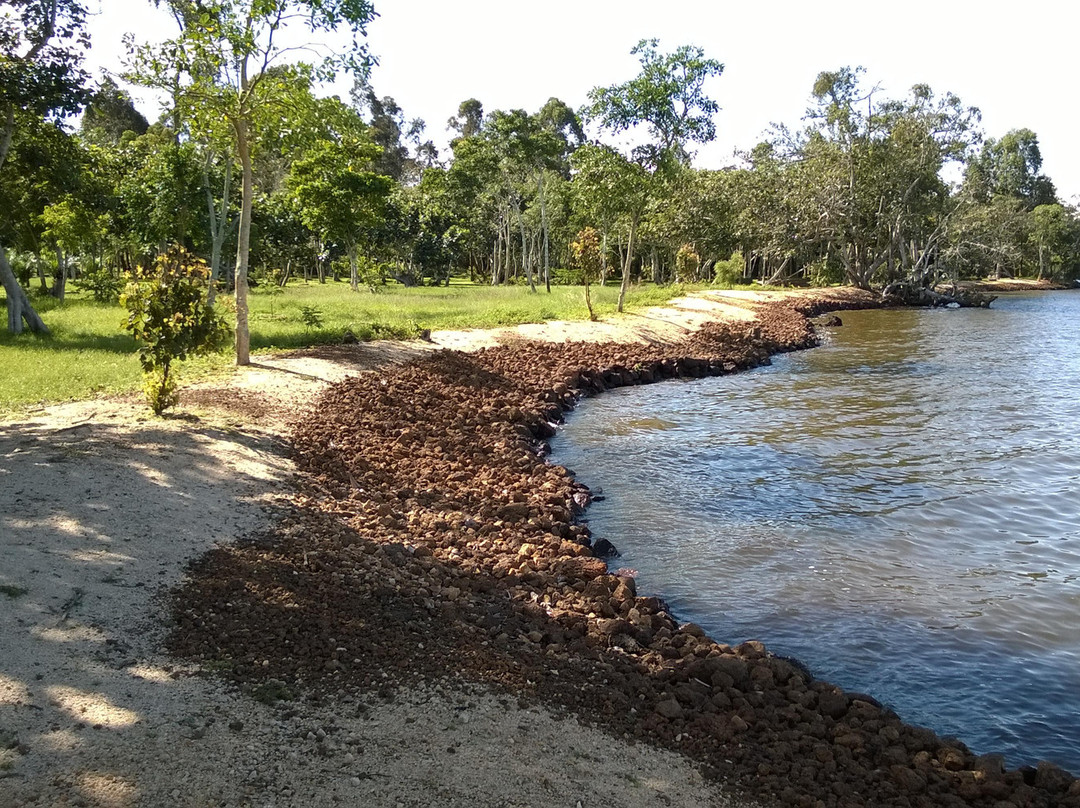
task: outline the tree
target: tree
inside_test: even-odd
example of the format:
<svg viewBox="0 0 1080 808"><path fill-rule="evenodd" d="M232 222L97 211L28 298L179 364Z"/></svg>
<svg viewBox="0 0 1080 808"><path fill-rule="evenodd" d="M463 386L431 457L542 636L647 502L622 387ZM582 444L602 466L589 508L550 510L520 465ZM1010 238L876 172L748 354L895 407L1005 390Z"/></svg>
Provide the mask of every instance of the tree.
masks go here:
<svg viewBox="0 0 1080 808"><path fill-rule="evenodd" d="M461 138L470 138L480 133L484 117L483 106L479 100L473 98L462 102L459 106L457 116L449 118L447 128L457 132Z"/></svg>
<svg viewBox="0 0 1080 808"><path fill-rule="evenodd" d="M84 32L85 8L79 0L6 0L0 12L0 169L8 157L17 124L44 117L60 117L77 112L85 99L86 75L79 66L83 50L88 43ZM0 240L0 281L6 293L9 332L20 334L24 324L35 333L48 333L47 327L33 308L9 266L4 243Z"/></svg>
<svg viewBox="0 0 1080 808"><path fill-rule="evenodd" d="M624 156L613 148L601 145L587 145L576 151L572 160L576 173L573 184L578 191L578 206L588 211L587 218L607 230L621 217L627 222L627 239L617 311L622 312L626 293L628 288L637 232L644 212L653 192L653 177L643 165Z"/></svg>
<svg viewBox="0 0 1080 808"><path fill-rule="evenodd" d="M948 187L940 175L945 164L963 161L980 136L977 127L979 110L963 106L956 95L937 96L926 85L915 85L904 99L875 100L879 90L862 86L863 69L846 67L820 73L813 88L813 101L803 130L792 135L781 127L769 149L759 154L762 170L781 182L775 186L786 198L771 208L782 213L778 230L787 240L782 266L812 246L812 256L842 263L848 284L867 289L880 273L892 278L905 273L921 284L929 283L951 205Z"/></svg>
<svg viewBox="0 0 1080 808"><path fill-rule="evenodd" d="M350 264L351 287L355 291L359 289L358 252L360 243L376 224L382 206L392 187L392 180L371 170L381 151L378 146L355 139L348 139L341 142L326 141L316 146L310 154L294 163L290 180L292 191L298 202L301 217L307 226L323 234L327 239L340 241L345 248Z"/></svg>
<svg viewBox="0 0 1080 808"><path fill-rule="evenodd" d="M149 122L135 107L129 94L119 88L113 79L106 75L102 79L98 88L87 103L80 126L80 132L87 141L100 145L118 146L126 132L131 132L137 136L145 135L149 128Z"/></svg>
<svg viewBox="0 0 1080 808"><path fill-rule="evenodd" d="M181 31L177 37L161 46L141 46L133 52L133 79L174 94L180 113L196 120L215 117L227 120L231 129L234 153L241 168L241 199L235 280L237 326L235 340L236 364L249 364L250 358L247 293L254 195L253 154L258 144L259 118L299 100L293 91L299 85L288 80L303 70L277 71L292 49L281 43L281 30L291 24L304 26L312 35L325 35L346 26L352 36L352 48L322 58L318 75L325 78L342 69L361 75L369 68L366 48L359 40L375 12L368 0L160 0L172 11Z"/></svg>
<svg viewBox="0 0 1080 808"><path fill-rule="evenodd" d="M1071 221L1065 208L1061 204L1041 204L1032 211L1033 233L1038 245L1039 257L1039 280L1048 274L1048 262L1062 263L1069 248L1070 237L1072 233Z"/></svg>
<svg viewBox="0 0 1080 808"><path fill-rule="evenodd" d="M1053 184L1048 177L1040 173L1042 158L1037 135L1029 129L1017 129L1009 132L1000 139L988 139L977 156L969 162L965 174L965 184L969 193L982 203L994 196L1006 196L1020 201L1028 212L1040 205L1056 203L1056 192Z"/></svg>
<svg viewBox="0 0 1080 808"><path fill-rule="evenodd" d="M582 271L585 298L590 320L594 322L597 318L592 305L590 290L590 284L599 274L602 265L601 238L594 228L588 227L581 230L570 244L572 263Z"/></svg>
<svg viewBox="0 0 1080 808"><path fill-rule="evenodd" d="M614 133L624 133L644 125L651 139L632 149L630 160L613 151L588 153L581 161L582 169L588 176L584 186L601 195L612 193L617 188L628 195L619 203L630 222L617 311L622 311L629 281L637 230L650 199L659 193L666 179L678 164L689 162L689 144L710 142L716 137L713 116L719 109L718 104L704 92L706 80L722 75L724 66L716 60L707 58L701 48L683 45L671 54L659 54L657 39L646 39L639 42L630 52L638 56L642 67L639 75L626 83L590 91L589 116Z"/></svg>
<svg viewBox="0 0 1080 808"><path fill-rule="evenodd" d="M641 72L627 83L590 90L590 114L613 132L620 133L645 125L650 141L634 148L635 160L655 168L671 155L682 161L688 160L687 146L691 143L703 144L713 141L716 133L713 117L719 110L719 105L705 93L706 80L722 75L725 66L714 59L706 58L701 48L685 45L668 54L658 53L658 39L642 39L630 52L640 58Z"/></svg>
<svg viewBox="0 0 1080 808"><path fill-rule="evenodd" d="M154 414L158 415L178 402L177 382L171 372L173 362L214 352L228 337L228 328L222 316L206 303L203 292L208 274L204 264L194 259L181 248L174 247L160 255L152 268L145 270L136 270L121 297L121 302L129 310L125 328L137 339L146 344L140 349L140 359L146 378L145 392Z"/></svg>

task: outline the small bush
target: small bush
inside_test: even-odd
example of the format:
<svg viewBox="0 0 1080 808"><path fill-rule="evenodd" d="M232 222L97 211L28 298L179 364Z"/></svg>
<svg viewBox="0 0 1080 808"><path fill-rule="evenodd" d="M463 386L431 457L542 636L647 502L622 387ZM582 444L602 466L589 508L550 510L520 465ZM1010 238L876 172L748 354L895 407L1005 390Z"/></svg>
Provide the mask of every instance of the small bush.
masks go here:
<svg viewBox="0 0 1080 808"><path fill-rule="evenodd" d="M323 328L323 316L321 310L314 306L306 306L301 306L300 313L301 320L309 331Z"/></svg>
<svg viewBox="0 0 1080 808"><path fill-rule="evenodd" d="M77 281L78 287L91 293L95 301L105 303L112 303L117 301L124 285L122 276L110 268L103 267L99 269L95 267L85 271Z"/></svg>
<svg viewBox="0 0 1080 808"><path fill-rule="evenodd" d="M726 260L716 262L714 270L714 280L716 284L730 288L742 281L745 263L741 252L735 252Z"/></svg>
<svg viewBox="0 0 1080 808"><path fill-rule="evenodd" d="M192 356L205 355L216 351L229 337L229 328L223 317L205 302L209 272L206 266L179 247L174 247L159 256L151 268L137 270L131 274L120 301L129 310L125 327L136 339L144 343L140 351L140 362L146 377L144 390L152 410L157 415L178 402L178 388L175 377L171 375L172 363Z"/></svg>
<svg viewBox="0 0 1080 808"><path fill-rule="evenodd" d="M697 279L698 269L701 263L700 256L691 244L685 244L680 247L675 256L676 276L676 283L683 283L691 282Z"/></svg>

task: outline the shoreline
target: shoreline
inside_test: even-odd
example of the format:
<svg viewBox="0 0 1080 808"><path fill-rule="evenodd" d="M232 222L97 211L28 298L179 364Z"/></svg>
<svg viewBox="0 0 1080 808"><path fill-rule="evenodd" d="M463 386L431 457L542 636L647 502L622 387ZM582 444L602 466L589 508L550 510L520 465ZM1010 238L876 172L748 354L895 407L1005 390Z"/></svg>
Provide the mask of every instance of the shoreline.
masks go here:
<svg viewBox="0 0 1080 808"><path fill-rule="evenodd" d="M691 335L674 344L649 336L645 342L544 344L518 341L474 354L430 354L430 346L396 346L382 360L401 363L336 384L295 429L302 479L279 486L272 518L262 529L202 555L174 601L172 649L240 686L251 709L268 713L249 722L291 722L318 711L373 710L370 699L416 700L419 711L441 712L427 694L453 670L499 697L469 696L457 708L492 716L553 711L601 726L610 738L641 739L697 762L708 779L750 801L790 805L1080 805L1080 787L1056 767L1006 773L995 755L973 758L961 744L904 724L868 696L842 692L752 642L733 648L714 643L696 626L678 624L657 598L637 598L632 579L614 577L588 547L589 531L577 522L590 493L562 470L546 463L542 449L556 422L581 397L620 385L729 372L767 362L771 352L807 347L815 341L806 315L867 304L829 292L776 297L757 305L763 319L749 323L674 325L671 331ZM272 418L252 399L231 390L194 391L191 400L256 420ZM658 792L678 804L710 804L719 797L714 786L711 798L667 791L636 794L652 805ZM322 716L328 740L314 738L303 751L325 752L344 722ZM313 351L295 364L266 361L257 375L322 362ZM465 763L469 742L466 737L432 759ZM522 801L490 804L548 804L517 781ZM252 728L233 730L234 720L220 741L251 739ZM318 386L308 385L285 406L308 404ZM574 734L565 720L556 731L560 739ZM368 787L349 778L346 795Z"/></svg>
<svg viewBox="0 0 1080 808"><path fill-rule="evenodd" d="M660 347L583 343L559 346L527 342L470 354L437 354L375 379L359 378L333 387L321 401L321 416L298 426L293 438L300 468L310 477L304 501L288 530L305 536L301 542L287 537L207 558L178 600L185 625L172 637L176 653L221 661L225 647L234 680L253 686L268 680L323 691L378 688L389 667L402 687L456 665L466 678L567 709L614 732L680 751L750 798L788 804L863 805L984 804L1072 805L1080 798L1072 777L1051 764L1007 772L996 755L973 756L961 742L904 723L870 696L843 692L751 641L734 648L712 641L694 624L679 625L657 598L638 598L631 578L614 576L592 550L589 531L576 520L590 499L588 490L542 458L554 424L580 397L622 385L733 372L766 363L770 354L814 345L808 317L868 303L826 296L763 306L754 326L707 326L678 344ZM255 581L276 600L236 592L234 580ZM240 595L247 617L238 621L224 614ZM378 625L384 637L372 639L367 626ZM312 555L320 556L315 573L306 571Z"/></svg>

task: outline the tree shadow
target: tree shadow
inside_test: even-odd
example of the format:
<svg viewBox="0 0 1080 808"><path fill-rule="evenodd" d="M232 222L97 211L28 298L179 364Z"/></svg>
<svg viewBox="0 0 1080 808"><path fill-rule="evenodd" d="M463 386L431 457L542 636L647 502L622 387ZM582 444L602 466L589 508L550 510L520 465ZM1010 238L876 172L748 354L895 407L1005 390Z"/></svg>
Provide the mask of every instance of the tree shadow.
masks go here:
<svg viewBox="0 0 1080 808"><path fill-rule="evenodd" d="M138 797L139 770L108 764L116 749L146 749L134 757L146 766L169 755L155 735L163 723L184 715L191 685L159 653L168 618L161 608L162 594L177 583L186 561L264 524L274 506L264 496L278 489L292 471L279 441L257 433L182 422L162 422L133 428L91 421L61 428L28 420L0 427L0 648L0 771L6 780L0 791L14 790L16 804L29 799L48 775L95 803L101 795Z"/></svg>

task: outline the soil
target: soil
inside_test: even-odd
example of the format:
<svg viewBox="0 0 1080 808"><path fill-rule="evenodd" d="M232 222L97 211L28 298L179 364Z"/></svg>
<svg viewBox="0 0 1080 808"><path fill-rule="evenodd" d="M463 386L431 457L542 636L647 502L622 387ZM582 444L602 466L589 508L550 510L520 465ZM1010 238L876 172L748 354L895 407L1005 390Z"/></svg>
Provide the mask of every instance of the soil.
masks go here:
<svg viewBox="0 0 1080 808"><path fill-rule="evenodd" d="M503 333L435 333L429 342L344 346L260 360L228 381L189 390L177 416L150 420L135 400L83 402L30 413L0 428L0 604L0 805L568 805L950 805L1021 806L1080 805L1080 784L1054 766L1007 773L995 756L973 757L959 742L908 726L868 696L841 692L753 642L731 649L678 622L658 599L638 596L632 579L610 574L581 517L591 493L543 459L545 437L579 397L619 385L731 372L768 361L769 353L814 345L810 314L873 304L858 293L704 297L616 324L526 327ZM435 351L443 345L473 347L504 343L472 354Z"/></svg>

